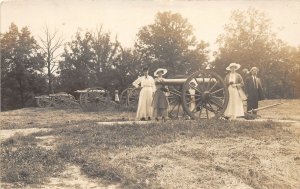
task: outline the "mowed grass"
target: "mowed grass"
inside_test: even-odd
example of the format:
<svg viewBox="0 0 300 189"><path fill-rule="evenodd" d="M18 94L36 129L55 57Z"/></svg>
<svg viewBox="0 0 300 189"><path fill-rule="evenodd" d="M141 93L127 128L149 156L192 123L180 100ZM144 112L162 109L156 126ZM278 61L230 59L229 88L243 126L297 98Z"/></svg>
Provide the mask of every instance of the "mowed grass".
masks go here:
<svg viewBox="0 0 300 189"><path fill-rule="evenodd" d="M58 176L68 165L73 164L80 167L82 173L103 185L117 184L121 188L260 188L268 188L281 189L296 188L300 186L300 147L299 136L294 134L293 130L287 130L288 126L270 121L262 122L229 121L221 120L182 121L178 120L150 123L146 125L139 125L135 124L106 126L97 124L98 121L134 120L135 112L110 111L102 112L83 112L79 110L63 110L32 108L27 108L19 110L1 113L1 129L28 128L52 128L51 130L38 132L25 136L18 134L1 142L1 182L6 183L12 183L18 188L42 184L46 187L49 178ZM299 115L293 115L299 111L295 105L300 100L293 100L275 108L259 112L264 118L291 119L297 120ZM41 136L50 136L54 138L52 149L41 147ZM267 105L279 102L277 101L261 101Z"/></svg>
<svg viewBox="0 0 300 189"><path fill-rule="evenodd" d="M29 184L47 182L47 178L54 175L63 168L65 164L70 163L80 166L83 173L102 183L108 184L119 184L120 188L219 188L225 186L232 188L246 186L254 188L295 188L300 180L300 149L299 138L289 131L283 129L282 125L270 121L257 123L236 121L230 122L222 120L204 120L200 121L170 121L163 123L152 123L148 125L116 125L110 126L100 125L91 122L69 125L46 132L40 132L24 137L17 137L4 141L1 147L9 151L5 153L5 161L1 160L1 167L3 171L2 181ZM37 141L35 136L57 136L56 143L57 147L53 150L48 150L36 147ZM33 157L22 155L17 155L9 159L11 153L14 145L14 153L23 154L25 148L28 154L33 154ZM13 161L16 174L21 176L12 177L10 171ZM15 161L17 157L27 157L31 160ZM46 164L34 158L45 158ZM22 176L25 168L27 171L25 175L31 175L26 177ZM57 161L50 161L57 158ZM40 176L35 178L35 174Z"/></svg>
<svg viewBox="0 0 300 189"><path fill-rule="evenodd" d="M57 152L51 150L47 150L41 147L37 146L37 140L34 135L23 136L16 133L14 136L8 139L1 143L0 165L1 169L1 182L13 183L17 186L22 187L28 184L43 183L47 177L53 176L58 173L64 169L64 164L63 159L58 156Z"/></svg>
<svg viewBox="0 0 300 189"><path fill-rule="evenodd" d="M299 140L291 133L282 129L280 125L270 122L257 123L231 122L216 120L208 120L200 122L192 121L181 121L147 125L101 126L92 124L87 127L71 126L57 131L61 137L59 150L65 153L66 160L70 161L81 166L84 173L92 177L104 179L108 182L117 182L122 184L122 188L217 188L226 185L226 180L230 179L234 182L247 185L254 188L292 188L299 182L300 174L299 158L300 150ZM289 154L289 158L274 161L273 166L281 161L282 165L277 164L277 170L264 167L261 162L270 160L273 147L279 159ZM289 176L279 177L281 171L289 172ZM186 179L182 178L181 171L185 172ZM262 148L262 151L254 152L258 148ZM211 181L211 185L207 185L207 181ZM229 162L223 162L225 157ZM288 143L292 146L285 147ZM170 171L176 172L170 175Z"/></svg>
<svg viewBox="0 0 300 189"><path fill-rule="evenodd" d="M126 111L122 109L114 111L86 112L80 109L70 109L62 110L64 109L46 108L24 108L18 110L3 112L0 113L0 129L12 129L35 128L52 128L65 126L79 123L83 123L101 121L111 121L134 120L135 118L135 112ZM278 103L283 102L283 104L275 107L262 110L258 112L263 118L276 119L289 119L296 120L300 121L300 99L295 99L293 100L265 100L259 102L259 107L262 107Z"/></svg>
<svg viewBox="0 0 300 189"><path fill-rule="evenodd" d="M300 99L284 99L280 100L266 100L259 102L259 107L262 107L271 105L279 103L284 103L278 106L262 110L258 112L262 117L263 118L276 119L280 119L295 120L300 121Z"/></svg>
<svg viewBox="0 0 300 189"><path fill-rule="evenodd" d="M121 111L112 111L90 112L86 112L79 109L67 109L41 108L25 108L17 110L4 112L0 112L0 123L1 121L0 129L12 129L35 128L50 128L61 127L72 124L81 123L93 122L98 121L105 121L128 120L132 120L135 116L135 112Z"/></svg>

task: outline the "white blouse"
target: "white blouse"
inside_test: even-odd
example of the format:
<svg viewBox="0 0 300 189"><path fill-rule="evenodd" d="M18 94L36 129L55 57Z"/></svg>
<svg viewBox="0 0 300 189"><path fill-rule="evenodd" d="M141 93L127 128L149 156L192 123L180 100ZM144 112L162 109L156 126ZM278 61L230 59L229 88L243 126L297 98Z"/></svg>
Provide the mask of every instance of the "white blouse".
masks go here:
<svg viewBox="0 0 300 189"><path fill-rule="evenodd" d="M155 85L155 81L154 81L153 77L149 76L147 76L147 78L144 76L139 77L138 79L133 82L133 86L137 88L139 87L139 85L140 83L142 88L145 87L152 87L153 91L157 90L156 89Z"/></svg>
<svg viewBox="0 0 300 189"><path fill-rule="evenodd" d="M229 78L229 84L231 82L235 83L236 81L236 74L232 73L234 74L230 73Z"/></svg>

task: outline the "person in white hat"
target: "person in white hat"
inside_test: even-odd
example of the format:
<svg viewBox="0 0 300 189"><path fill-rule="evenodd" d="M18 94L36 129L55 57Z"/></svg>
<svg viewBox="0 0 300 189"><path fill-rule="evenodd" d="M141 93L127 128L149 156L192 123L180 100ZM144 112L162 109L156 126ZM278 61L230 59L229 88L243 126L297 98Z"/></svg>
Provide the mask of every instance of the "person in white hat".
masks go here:
<svg viewBox="0 0 300 189"><path fill-rule="evenodd" d="M156 76L155 80L156 90L153 99L153 111L154 109L153 115L157 121L158 121L160 116L164 122L167 116L168 116L168 112L169 104L168 99L166 95L167 90L168 91L167 87L165 87L163 83L164 79L163 76L167 73L167 69L159 68L154 72L154 76Z"/></svg>
<svg viewBox="0 0 300 189"><path fill-rule="evenodd" d="M247 100L247 111L250 111L258 108L258 103L259 101L264 99L263 91L261 81L257 76L259 69L256 67L252 67L249 72L252 74L246 78L245 83L245 91L248 97ZM255 114L256 114L256 112L252 112Z"/></svg>
<svg viewBox="0 0 300 189"><path fill-rule="evenodd" d="M245 99L245 95L242 91L242 88L244 84L243 81L242 76L235 71L237 70L241 67L240 64L234 63L230 63L230 65L225 69L230 71L230 73L226 75L225 80L226 85L227 83L229 94L229 99L227 107L224 113L224 116L230 119L235 119L238 117L244 117L243 100L247 100Z"/></svg>
<svg viewBox="0 0 300 189"><path fill-rule="evenodd" d="M141 120L147 120L145 119L151 120L151 119L153 116L153 109L152 105L153 97L155 90L155 83L153 77L152 78L149 74L148 76L148 67L144 67L143 69L143 73L144 75L138 78L138 79L133 82L133 86L134 86L137 88L141 88L141 90L139 96L138 107L137 112L136 119Z"/></svg>

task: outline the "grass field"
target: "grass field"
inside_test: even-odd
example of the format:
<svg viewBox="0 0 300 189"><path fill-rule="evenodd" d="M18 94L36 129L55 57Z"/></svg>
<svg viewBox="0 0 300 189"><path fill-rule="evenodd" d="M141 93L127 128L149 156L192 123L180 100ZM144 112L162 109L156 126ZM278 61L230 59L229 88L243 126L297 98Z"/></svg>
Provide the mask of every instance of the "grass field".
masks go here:
<svg viewBox="0 0 300 189"><path fill-rule="evenodd" d="M181 120L153 123L142 125L114 125L110 126L98 125L96 121L134 120L134 113L124 112L107 112L91 113L78 110L62 110L31 108L19 110L1 113L1 188L136 188L224 188L270 188L279 189L298 188L300 184L300 136L294 129L297 125L289 125L272 121L256 122L214 120L186 121ZM262 118L268 118L300 120L299 111L300 100L284 100L285 104L269 110L260 111ZM279 101L262 101L261 106L277 103Z"/></svg>

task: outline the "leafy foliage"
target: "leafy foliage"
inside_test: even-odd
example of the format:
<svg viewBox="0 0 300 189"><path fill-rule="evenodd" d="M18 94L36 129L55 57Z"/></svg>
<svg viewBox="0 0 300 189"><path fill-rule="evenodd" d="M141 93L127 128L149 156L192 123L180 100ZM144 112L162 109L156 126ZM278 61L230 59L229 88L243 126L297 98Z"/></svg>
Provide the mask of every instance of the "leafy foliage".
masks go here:
<svg viewBox="0 0 300 189"><path fill-rule="evenodd" d="M261 76L267 97L272 98L277 97L292 97L291 91L293 88L292 84L293 80L293 74L291 70L296 69L296 64L292 63L293 52L289 46L277 37L275 33L271 29L271 21L264 12L261 12L253 8L250 8L246 11L237 10L232 12L229 23L224 26L225 32L218 37L217 42L219 45L219 49L216 55L215 63L217 70L220 74L224 74L225 67L231 62L236 62L242 65L242 69L245 68L249 69L254 66L259 67Z"/></svg>
<svg viewBox="0 0 300 189"><path fill-rule="evenodd" d="M101 86L111 91L114 89L123 89L127 87L130 81L132 83L133 77L137 77L137 67L139 63L137 58L135 57L137 54L128 49L123 49L117 39L111 41L111 37L110 33L105 33L100 29L94 34L87 31L83 37L80 33L77 33L76 38L71 42L67 44L63 55L64 59L60 65L61 74L60 77L61 88L68 91L72 91L78 89L83 89L88 87Z"/></svg>
<svg viewBox="0 0 300 189"><path fill-rule="evenodd" d="M181 74L185 74L191 71L200 67L202 63L207 61L208 52L207 48L208 44L202 41L198 43L195 36L193 34L193 30L192 26L187 19L183 18L179 13L165 12L159 12L156 16L154 23L143 27L138 34L138 39L135 45L136 49L142 55L144 64L155 63L150 65L153 70L159 67L163 67L168 69L171 75Z"/></svg>
<svg viewBox="0 0 300 189"><path fill-rule="evenodd" d="M16 25L12 23L9 29L9 31L1 36L1 79L2 94L1 97L1 108L6 109L12 109L24 107L30 105L34 102L32 100L35 94L43 93L45 84L45 80L42 73L43 73L44 62L42 56L39 52L38 46L35 39L32 37L30 32L27 27L22 28L20 32Z"/></svg>

